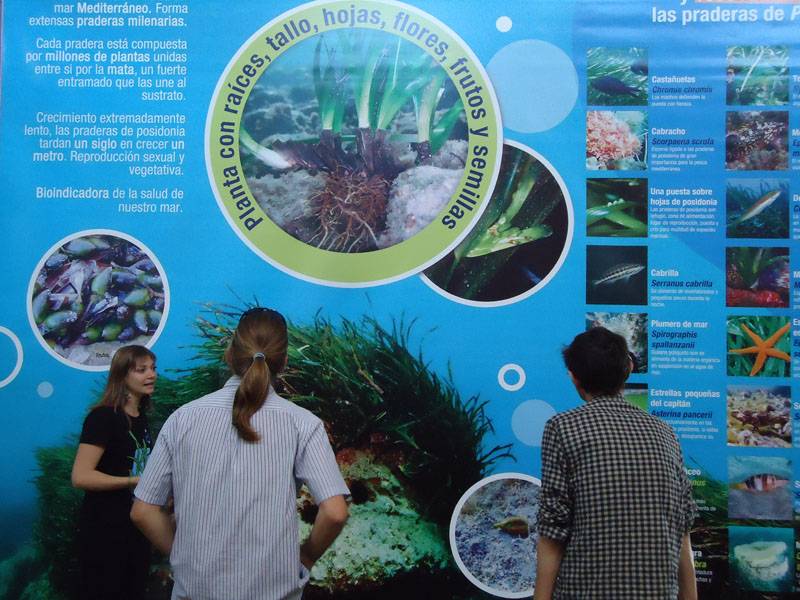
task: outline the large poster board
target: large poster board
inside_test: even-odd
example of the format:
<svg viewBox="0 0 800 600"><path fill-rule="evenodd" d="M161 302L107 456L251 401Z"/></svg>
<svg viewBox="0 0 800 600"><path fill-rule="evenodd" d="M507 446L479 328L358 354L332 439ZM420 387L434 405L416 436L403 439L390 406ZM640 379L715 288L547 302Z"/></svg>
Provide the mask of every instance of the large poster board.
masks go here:
<svg viewBox="0 0 800 600"><path fill-rule="evenodd" d="M81 493L70 488L69 473L82 421L96 397L115 349L135 342L156 352L161 376L151 419L157 427L172 410L224 382L221 348L238 312L255 304L275 307L291 320L291 350L284 392L325 420L353 498L348 529L312 573L307 598L448 598L527 597L534 587L535 527L542 427L551 415L579 404L560 359L560 348L581 330L601 324L626 336L637 363L625 394L632 403L670 423L680 440L701 513L693 535L701 597L787 598L800 591L800 399L798 395L798 239L800 235L800 3L697 0L486 2L358 0L343 2L115 2L31 0L3 3L0 173L5 250L0 298L0 437L4 451L0 593L9 598L66 598L75 579L74 516ZM154 598L169 593L169 570L155 561L149 586ZM308 499L297 504L301 532L309 530Z"/></svg>

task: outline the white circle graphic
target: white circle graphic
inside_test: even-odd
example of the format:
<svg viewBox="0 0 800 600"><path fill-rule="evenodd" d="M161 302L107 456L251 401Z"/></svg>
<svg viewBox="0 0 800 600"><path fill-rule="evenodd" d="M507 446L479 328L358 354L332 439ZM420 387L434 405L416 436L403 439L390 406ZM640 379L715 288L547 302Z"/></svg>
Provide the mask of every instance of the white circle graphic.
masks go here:
<svg viewBox="0 0 800 600"><path fill-rule="evenodd" d="M0 326L0 333L8 337L14 345L17 356L15 364L10 373L10 374L0 381L0 388L4 387L13 381L21 370L24 355L22 345L18 337L8 328Z"/></svg>
<svg viewBox="0 0 800 600"><path fill-rule="evenodd" d="M48 381L43 381L38 384L36 389L37 393L40 397L45 399L51 397L54 391L54 386Z"/></svg>
<svg viewBox="0 0 800 600"><path fill-rule="evenodd" d="M523 368L519 365L513 363L509 363L500 368L497 375L498 383L504 390L513 392L521 389L525 385L526 379L526 374ZM517 381L513 383L509 383L506 378L506 375L511 372L516 373L517 377Z"/></svg>
<svg viewBox="0 0 800 600"><path fill-rule="evenodd" d="M496 27L500 32L505 33L511 30L513 23L510 17L506 16L500 16L495 23Z"/></svg>

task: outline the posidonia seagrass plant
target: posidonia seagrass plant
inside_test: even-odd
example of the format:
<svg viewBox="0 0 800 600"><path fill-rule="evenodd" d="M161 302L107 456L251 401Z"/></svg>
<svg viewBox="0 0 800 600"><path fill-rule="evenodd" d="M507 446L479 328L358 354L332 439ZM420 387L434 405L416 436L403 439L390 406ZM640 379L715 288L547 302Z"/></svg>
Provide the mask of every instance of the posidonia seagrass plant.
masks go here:
<svg viewBox="0 0 800 600"><path fill-rule="evenodd" d="M463 401L448 373L444 378L431 371L421 354L413 354L408 347L414 322L395 321L388 330L373 318L364 316L357 321L342 319L337 325L318 314L309 325L289 325L289 366L281 377L286 398L310 410L326 423L335 448L366 448L378 442L401 453L397 468L419 496L420 508L440 525L447 525L454 504L465 490L488 473L495 461L510 457L510 444L484 448L484 438L494 430L484 410L487 402L474 395ZM220 361L240 310L209 306L207 316L198 319L198 328L203 338L198 357Z"/></svg>
<svg viewBox="0 0 800 600"><path fill-rule="evenodd" d="M262 139L255 139L243 125L240 131L241 148L249 165L254 160L275 176L295 169L324 175L324 185L310 194L306 211L295 228L304 232L302 241L322 249L339 252L362 252L380 248L380 233L385 229L391 185L396 177L410 167L401 156L410 150L416 155L415 165L427 165L448 139L463 114L463 105L443 68L426 53L409 42L382 32L349 30L328 35L320 35L314 48L311 72L319 127L315 135L303 139L277 132ZM404 115L400 126L398 115Z"/></svg>
<svg viewBox="0 0 800 600"><path fill-rule="evenodd" d="M325 422L335 449L351 456L355 452L384 463L409 493L409 498L421 517L440 529L442 544L446 544L446 529L452 510L462 493L489 472L496 461L510 456L508 444L484 448L485 439L493 428L484 411L486 403L475 396L462 400L450 378L433 373L421 355L409 351L412 324L399 321L387 328L371 317L334 322L318 315L307 325L290 324L289 367L277 383L286 398L311 410ZM74 597L77 572L75 532L81 493L71 487L69 474L78 441L72 440L66 445L40 449L36 454L40 473L36 478L40 507L35 539L38 570L31 577L30 590L46 589L50 599ZM149 418L155 435L170 413L185 403L220 388L231 374L221 358L240 315L247 307L208 305L195 322L199 338L192 366L171 372L173 378L159 377ZM427 573L411 562L401 573L380 584L388 599L407 597L408 590L424 580L431 589L451 590L453 599L477 598L451 565ZM154 565L148 585L150 598L168 598L170 583L164 566ZM325 592L321 587L314 592L320 598L353 599L367 597L355 590L359 582L349 581L350 592ZM382 548L374 548L378 557Z"/></svg>

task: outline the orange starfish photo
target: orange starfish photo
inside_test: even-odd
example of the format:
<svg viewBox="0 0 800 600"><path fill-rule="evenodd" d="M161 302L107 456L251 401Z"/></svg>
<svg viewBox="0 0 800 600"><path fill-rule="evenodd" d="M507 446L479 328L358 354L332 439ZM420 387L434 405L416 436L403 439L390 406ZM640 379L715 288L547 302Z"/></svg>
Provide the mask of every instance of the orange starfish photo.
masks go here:
<svg viewBox="0 0 800 600"><path fill-rule="evenodd" d="M789 336L786 336L790 328L789 318L784 317L731 317L728 321L728 375L769 376L785 377L789 375L791 360L789 353ZM755 355L753 362L746 355Z"/></svg>

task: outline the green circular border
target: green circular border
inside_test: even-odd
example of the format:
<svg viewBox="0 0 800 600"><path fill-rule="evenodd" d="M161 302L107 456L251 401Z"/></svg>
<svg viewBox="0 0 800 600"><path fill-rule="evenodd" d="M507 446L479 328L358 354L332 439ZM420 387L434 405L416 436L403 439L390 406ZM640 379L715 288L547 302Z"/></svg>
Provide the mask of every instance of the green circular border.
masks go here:
<svg viewBox="0 0 800 600"><path fill-rule="evenodd" d="M347 2L317 2L303 5L280 15L252 36L227 67L215 90L206 126L206 162L213 190L223 213L234 229L248 245L277 267L299 277L322 283L354 287L388 282L418 273L454 248L477 221L490 198L499 170L502 147L500 115L495 95L482 66L468 47L446 26L412 6L394 2L363 0ZM351 254L322 250L295 239L272 222L258 205L244 178L239 151L239 130L249 93L272 62L286 50L301 42L327 31L352 28L348 25L323 26L323 9L334 11L346 10L350 13L351 8L381 11L383 26L367 24L356 27L388 32L415 44L440 62L458 91L464 106L468 130L468 152L463 175L454 194L433 222L408 240L385 249ZM485 160L486 166L480 170L482 182L473 190L480 195L473 211L457 221L452 230L440 222L454 203L469 177L473 159ZM442 60L420 41L389 28L398 13L405 13L449 45ZM472 119L467 96L448 67L460 59L465 61L459 65L467 68L476 86L480 86L486 115L478 119ZM249 80L236 115L226 111L226 98L237 77L242 76L254 56L270 58ZM311 25L311 33L296 37L275 53L265 40L298 23L305 18ZM251 206L241 211L231 193L231 167L235 169ZM248 218L263 219L252 231L245 227L242 213L251 208ZM234 139L230 144L221 144L220 137L230 131ZM485 131L485 137L473 131Z"/></svg>

